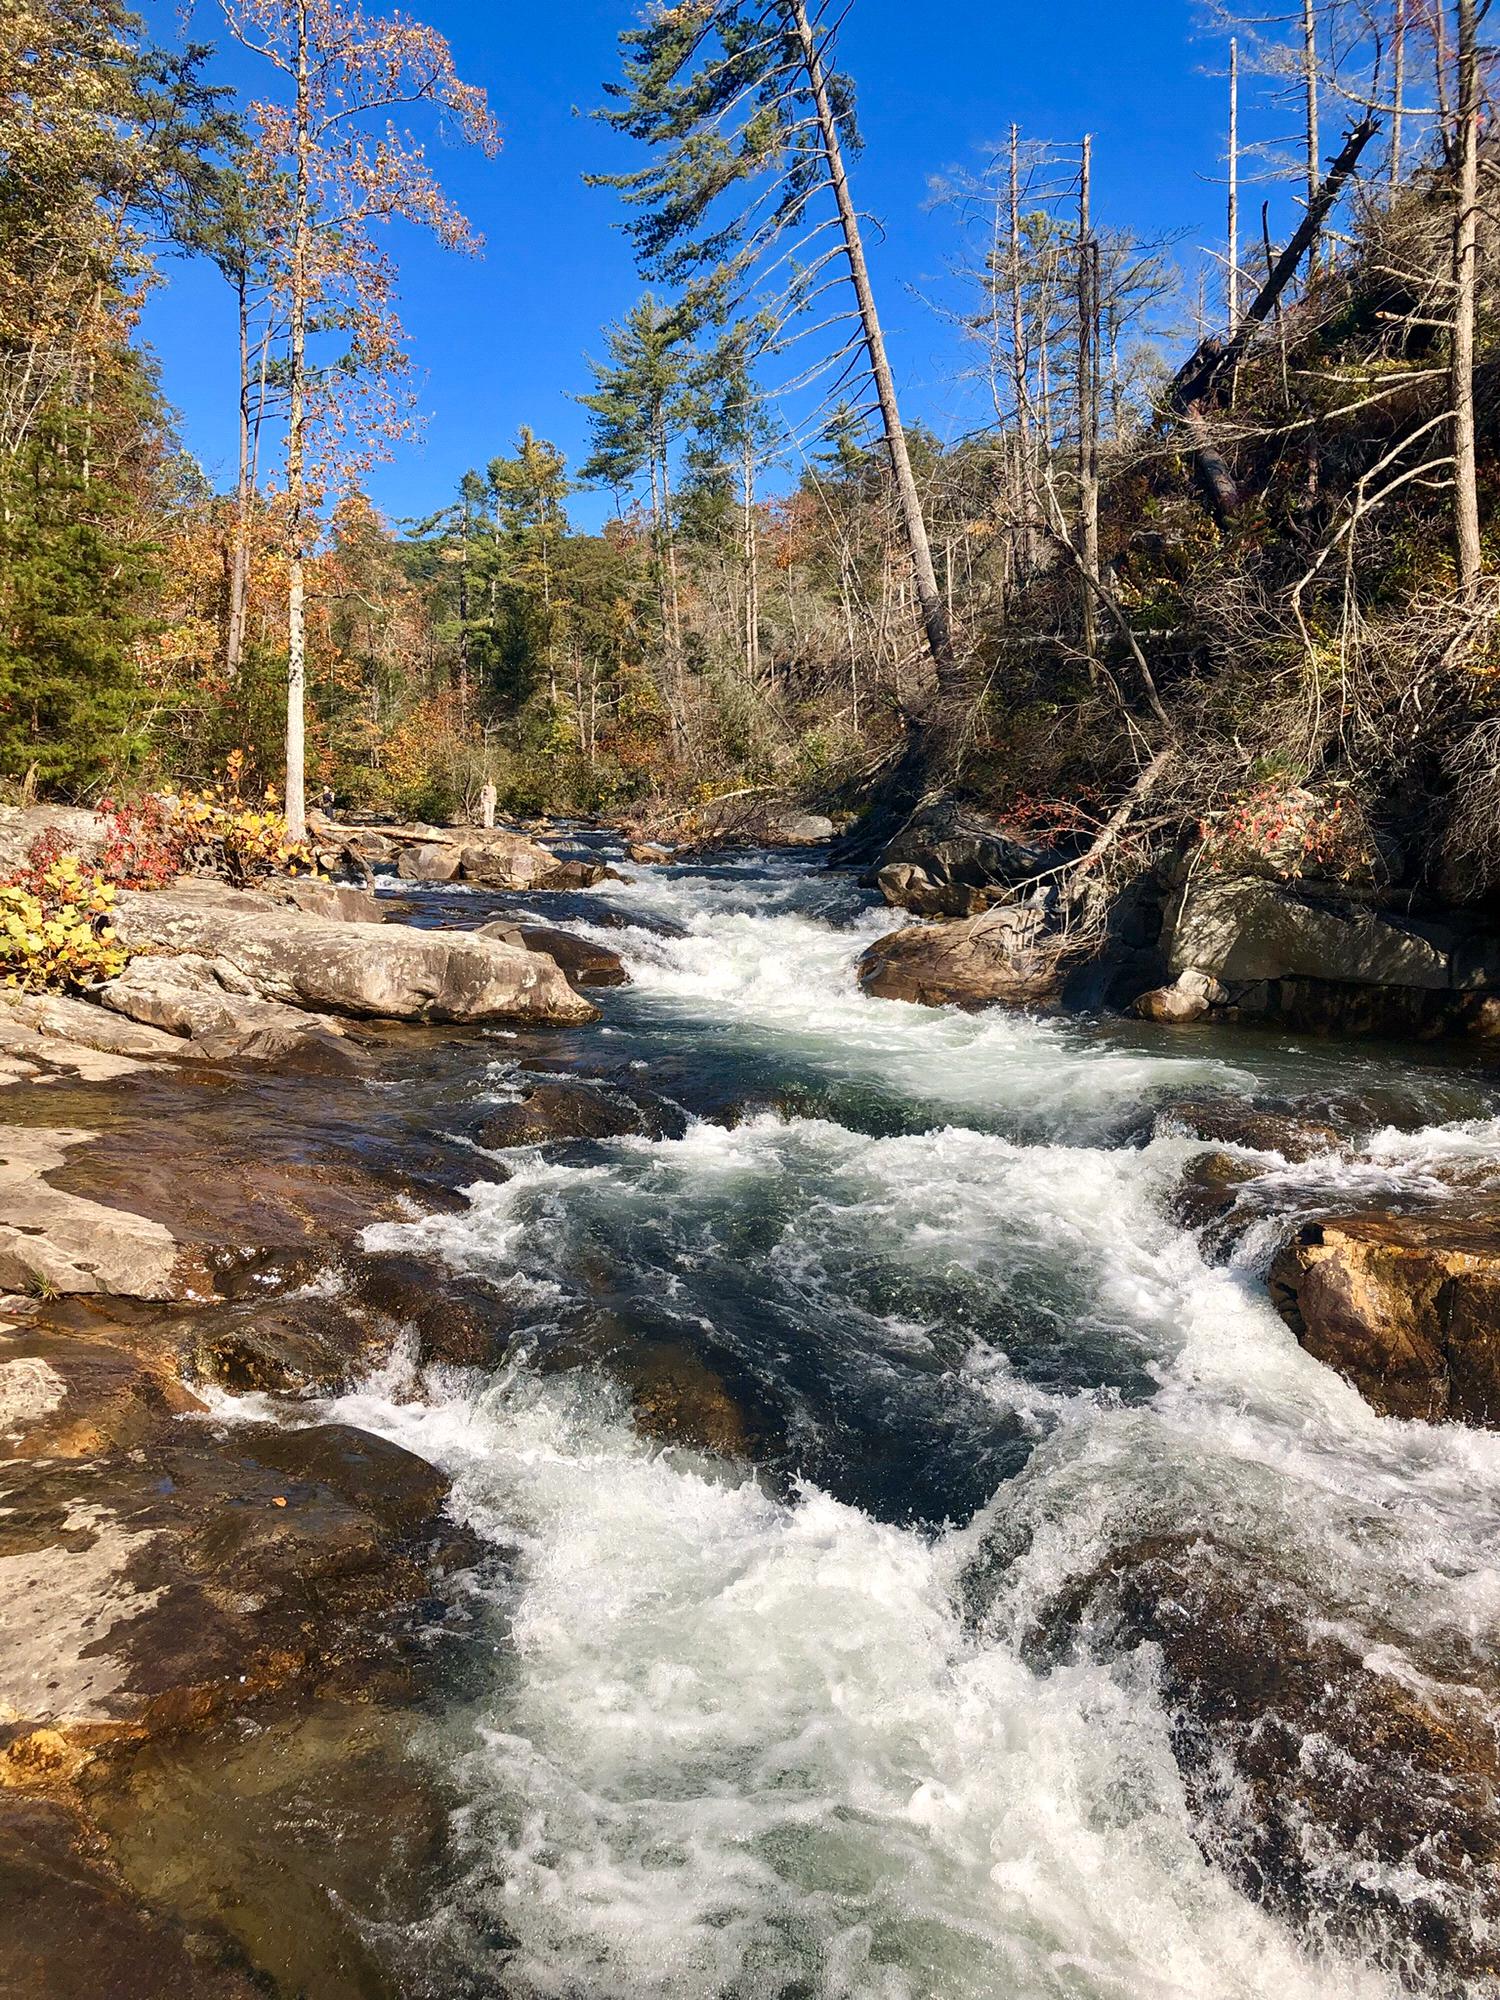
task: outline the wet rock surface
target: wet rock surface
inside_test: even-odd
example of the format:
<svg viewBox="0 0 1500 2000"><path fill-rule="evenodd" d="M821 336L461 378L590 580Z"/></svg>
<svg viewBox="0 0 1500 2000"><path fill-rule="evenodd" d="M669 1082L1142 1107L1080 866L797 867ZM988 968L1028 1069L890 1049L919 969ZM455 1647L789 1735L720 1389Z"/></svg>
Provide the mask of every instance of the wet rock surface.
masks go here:
<svg viewBox="0 0 1500 2000"><path fill-rule="evenodd" d="M1144 1646L1144 1665L1158 1673L1171 1719L1171 1739L1202 1849L1248 1894L1317 1936L1332 1934L1387 1953L1394 1938L1444 1990L1463 1991L1500 1970L1500 1756L1493 1725L1495 1687L1474 1685L1468 1662L1449 1681L1381 1670L1378 1649L1353 1644L1292 1586L1267 1575L1262 1564L1188 1536L1161 1535L1130 1546L1071 1589L1033 1635L1033 1652L1043 1663L1084 1654L1114 1659Z"/></svg>
<svg viewBox="0 0 1500 2000"><path fill-rule="evenodd" d="M1382 1414L1500 1428L1500 1210L1491 1203L1437 1216L1397 1215L1384 1211L1308 1222L1278 1254L1269 1272L1272 1301L1306 1350L1344 1376Z"/></svg>
<svg viewBox="0 0 1500 2000"><path fill-rule="evenodd" d="M492 1150L569 1140L599 1140L630 1136L681 1136L686 1120L677 1108L645 1091L620 1084L574 1080L540 1082L527 1088L523 1098L490 1111L474 1132L478 1143Z"/></svg>
<svg viewBox="0 0 1500 2000"><path fill-rule="evenodd" d="M628 975L618 954L571 931L551 926L524 923L515 925L500 921L480 927L477 934L516 941L525 949L550 956L574 986L613 986L628 983Z"/></svg>
<svg viewBox="0 0 1500 2000"><path fill-rule="evenodd" d="M232 1962L237 1956L221 1930L192 1930L144 1904L105 1857L102 1841L77 1812L55 1801L0 1789L0 1991L19 2000L264 2000L264 1986Z"/></svg>

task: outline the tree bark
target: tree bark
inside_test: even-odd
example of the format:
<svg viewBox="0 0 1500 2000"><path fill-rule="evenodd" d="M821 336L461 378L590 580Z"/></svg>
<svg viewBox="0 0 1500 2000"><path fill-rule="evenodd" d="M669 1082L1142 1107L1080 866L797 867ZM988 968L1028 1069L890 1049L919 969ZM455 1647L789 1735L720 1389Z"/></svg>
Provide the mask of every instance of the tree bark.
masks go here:
<svg viewBox="0 0 1500 2000"><path fill-rule="evenodd" d="M1077 294L1077 374L1080 552L1089 580L1099 577L1098 369L1098 277L1097 246L1091 227L1092 138L1086 135L1082 143L1080 168ZM1090 663L1097 661L1098 639L1093 590L1086 579L1081 595L1083 649Z"/></svg>
<svg viewBox="0 0 1500 2000"><path fill-rule="evenodd" d="M835 200L864 340L877 393L928 649L936 672L940 693L954 689L959 675L951 625L937 581L926 524L912 466L866 260L857 212L853 204L823 63L804 0L789 0L786 12L796 34L814 102L827 175Z"/></svg>
<svg viewBox="0 0 1500 2000"><path fill-rule="evenodd" d="M305 597L305 381L310 215L309 155L311 146L307 36L307 0L296 0L296 66L294 207L290 288L289 401L287 444L288 561L288 639L285 810L290 837L301 840L306 835L305 766L305 690L306 668Z"/></svg>
<svg viewBox="0 0 1500 2000"><path fill-rule="evenodd" d="M236 275L239 363L238 460L229 583L229 600L226 624L225 655L226 677L232 689L238 682L243 656L249 557L249 494L251 478L251 380L247 267L242 263Z"/></svg>
<svg viewBox="0 0 1500 2000"><path fill-rule="evenodd" d="M1317 202L1321 178L1319 93L1316 0L1303 0L1305 151L1306 215L1312 216ZM1318 243L1321 227L1321 218L1312 230L1308 247L1308 274L1310 283L1316 274L1318 265Z"/></svg>
<svg viewBox="0 0 1500 2000"><path fill-rule="evenodd" d="M1461 601L1472 604L1477 593L1482 562L1477 491L1474 373L1478 248L1480 91L1477 0L1457 0L1458 46L1456 156L1457 178L1453 263L1455 306L1451 350L1451 390L1455 509L1455 545L1458 592Z"/></svg>

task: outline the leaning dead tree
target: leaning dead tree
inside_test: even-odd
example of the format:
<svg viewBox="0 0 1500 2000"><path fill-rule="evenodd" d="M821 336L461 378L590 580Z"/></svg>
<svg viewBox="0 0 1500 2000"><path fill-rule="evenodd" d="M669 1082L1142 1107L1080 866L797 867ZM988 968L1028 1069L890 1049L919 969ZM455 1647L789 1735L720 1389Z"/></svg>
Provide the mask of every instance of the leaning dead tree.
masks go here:
<svg viewBox="0 0 1500 2000"><path fill-rule="evenodd" d="M707 326L753 317L767 329L758 352L790 370L778 393L814 404L801 429L815 435L833 407L847 406L851 383L860 382L881 424L927 648L941 693L954 689L960 667L948 603L938 581L923 503L915 476L847 167L847 154L858 147L852 81L833 66L833 33L799 0L708 0L701 7L662 10L621 37L625 77L609 89L606 123L653 149L652 164L635 172L591 178L618 191L636 214L627 226L646 274L682 292L687 310Z"/></svg>

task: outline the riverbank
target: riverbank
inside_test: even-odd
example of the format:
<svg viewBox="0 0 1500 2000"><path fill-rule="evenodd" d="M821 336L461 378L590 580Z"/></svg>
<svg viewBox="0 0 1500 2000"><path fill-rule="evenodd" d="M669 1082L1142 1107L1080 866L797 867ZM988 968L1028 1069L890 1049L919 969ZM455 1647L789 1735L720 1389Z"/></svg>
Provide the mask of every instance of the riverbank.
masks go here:
<svg viewBox="0 0 1500 2000"><path fill-rule="evenodd" d="M1362 1205L1432 1214L1500 1186L1496 1093L1479 1056L895 1006L860 995L854 966L893 915L818 857L632 866L612 843L592 850L624 879L529 896L442 885L382 892L383 909L432 927L535 920L620 953L631 983L590 993L599 1023L362 1029L359 1069L314 1076L207 1063L18 1087L19 1124L99 1133L46 1175L70 1192L236 1249L214 1304L27 1299L6 1352L33 1399L9 1472L46 1488L19 1521L44 1593L126 1521L128 1588L77 1652L145 1672L144 1628L228 1631L247 1677L192 1710L86 1720L21 1758L12 1880L72 1884L56 1924L22 1927L34 1992L68 1991L85 1932L127 1937L140 1992L218 1992L256 1976L279 1992L723 1994L760 1975L820 1992L968 1993L1163 1992L1325 1994L1481 1990L1494 1885L1494 1657L1486 1608L1500 1463L1485 1431L1382 1416L1290 1334L1266 1291L1272 1253L1308 1222ZM58 1864L61 1819L79 1808L107 1843ZM128 1501L86 1488L102 1461L140 1482Z"/></svg>

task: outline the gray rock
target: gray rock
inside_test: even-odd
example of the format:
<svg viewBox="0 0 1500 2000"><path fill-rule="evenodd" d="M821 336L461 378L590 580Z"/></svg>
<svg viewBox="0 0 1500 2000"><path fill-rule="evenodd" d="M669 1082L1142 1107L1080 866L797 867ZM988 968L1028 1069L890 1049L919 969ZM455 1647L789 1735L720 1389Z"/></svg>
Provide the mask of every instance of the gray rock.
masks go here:
<svg viewBox="0 0 1500 2000"><path fill-rule="evenodd" d="M122 974L100 990L104 1005L137 1022L189 1039L200 1056L215 1061L246 1059L308 1066L348 1068L361 1066L360 1053L344 1041L344 1029L335 1019L257 997L252 983L228 960L188 953L177 956L141 956L133 959Z"/></svg>
<svg viewBox="0 0 1500 2000"><path fill-rule="evenodd" d="M363 1017L429 1021L524 1020L575 1024L598 1018L594 1007L574 991L552 959L468 932L423 930L404 925L332 922L295 912L248 894L241 909L180 891L122 893L117 906L116 928L128 946L172 953L190 953L227 961L259 997L301 1007Z"/></svg>
<svg viewBox="0 0 1500 2000"><path fill-rule="evenodd" d="M433 884L446 884L457 879L462 865L463 853L456 845L425 842L402 847L397 864L397 872L400 879Z"/></svg>
<svg viewBox="0 0 1500 2000"><path fill-rule="evenodd" d="M1173 973L1195 970L1231 983L1303 977L1350 984L1446 990L1451 983L1449 955L1426 937L1361 908L1335 908L1304 900L1286 887L1260 878L1199 875L1190 880L1167 915L1166 945L1169 968Z"/></svg>
<svg viewBox="0 0 1500 2000"><path fill-rule="evenodd" d="M878 866L906 863L917 866L931 883L981 891L1014 887L1056 864L1057 854L1027 839L994 818L947 796L920 807L881 852Z"/></svg>
<svg viewBox="0 0 1500 2000"><path fill-rule="evenodd" d="M6 1126L0 1134L0 1289L75 1293L105 1292L160 1301L185 1297L192 1287L177 1243L162 1223L129 1211L112 1208L52 1186L45 1176L65 1165L67 1152L95 1135L79 1130Z"/></svg>
<svg viewBox="0 0 1500 2000"><path fill-rule="evenodd" d="M1153 989L1135 999L1132 1011L1142 1018L1162 1023L1186 1023L1202 1018L1213 1006L1228 1000L1227 990L1212 976L1196 971L1185 971L1170 985Z"/></svg>

